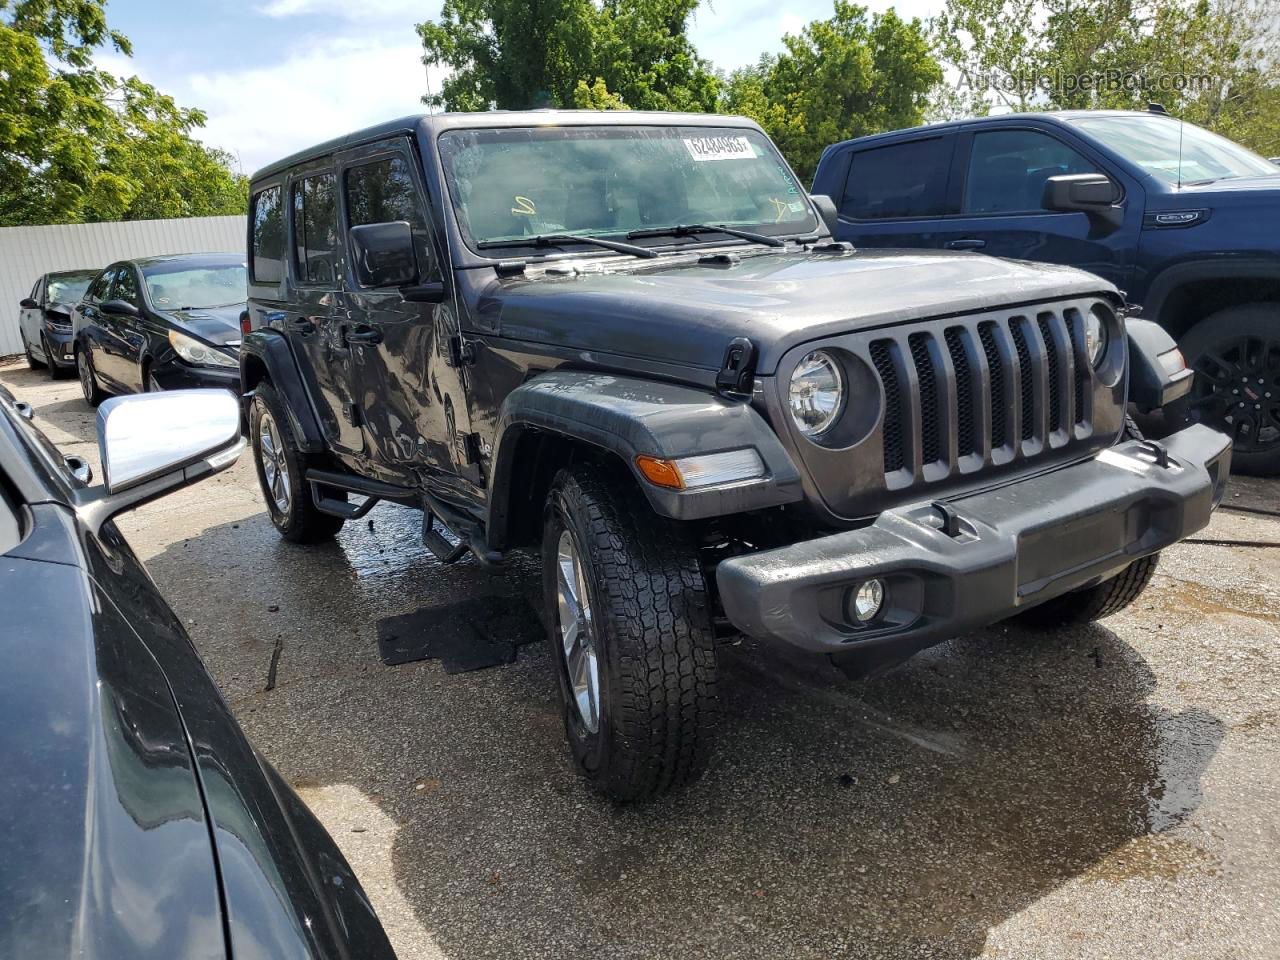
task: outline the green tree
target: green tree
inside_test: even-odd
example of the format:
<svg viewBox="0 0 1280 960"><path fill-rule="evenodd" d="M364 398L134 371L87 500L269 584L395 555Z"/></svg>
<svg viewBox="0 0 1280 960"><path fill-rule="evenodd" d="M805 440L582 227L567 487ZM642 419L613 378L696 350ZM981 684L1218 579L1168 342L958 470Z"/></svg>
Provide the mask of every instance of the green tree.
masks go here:
<svg viewBox="0 0 1280 960"><path fill-rule="evenodd" d="M688 110L714 110L720 84L712 68L698 56L687 36L688 21L699 0L538 0L445 0L439 19L417 25L427 66L444 65L452 70L439 91L423 97L425 104L452 110L523 109L538 106Z"/></svg>
<svg viewBox="0 0 1280 960"><path fill-rule="evenodd" d="M917 19L905 22L891 9L881 14L869 14L867 9L846 0L836 0L833 18L809 23L798 35L785 35L782 54L762 57L756 65L730 74L721 103L723 111L752 116L770 133L803 179L811 177L823 149L832 142L881 131L918 125L923 121L931 90L942 81L942 70L931 52L925 26Z"/></svg>
<svg viewBox="0 0 1280 960"><path fill-rule="evenodd" d="M228 154L204 147L190 135L206 120L202 111L177 107L173 100L137 78L119 79L93 65L94 50L106 46L131 56L128 38L108 27L101 0L0 0L0 226L205 215L243 212L247 183L231 171Z"/></svg>
<svg viewBox="0 0 1280 960"><path fill-rule="evenodd" d="M1277 21L1273 6L1254 0L947 0L945 11L931 23L937 52L959 77L958 89L944 92L934 108L937 116L983 115L995 107L1012 109L1141 108L1155 100L1189 121L1203 124L1271 155L1280 149L1277 109L1280 98L1280 63L1275 59Z"/></svg>

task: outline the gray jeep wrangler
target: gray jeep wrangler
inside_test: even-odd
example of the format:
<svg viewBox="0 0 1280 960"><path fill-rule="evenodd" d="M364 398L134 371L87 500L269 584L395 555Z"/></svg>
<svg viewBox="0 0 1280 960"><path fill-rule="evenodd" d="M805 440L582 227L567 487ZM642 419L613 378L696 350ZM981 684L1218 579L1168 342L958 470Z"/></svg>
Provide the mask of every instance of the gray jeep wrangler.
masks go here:
<svg viewBox="0 0 1280 960"><path fill-rule="evenodd" d="M859 252L829 237L830 200L808 195L765 134L748 119L673 114L541 112L417 116L355 133L280 161L254 175L250 203L250 326L241 353L245 414L267 507L280 534L295 543L322 540L384 499L422 509L424 543L442 560L497 564L513 549L541 550L551 649L574 763L584 776L619 800L651 796L694 778L708 759L716 711L716 641L744 634L831 658L861 675L884 669L953 634L1015 615L1049 625L1103 618L1133 601L1151 578L1159 550L1206 525L1229 475L1229 438L1201 425L1149 443L1127 426L1126 402L1157 408L1186 392L1191 380L1172 341L1151 324L1129 321L1114 286L1080 270L940 252Z"/></svg>

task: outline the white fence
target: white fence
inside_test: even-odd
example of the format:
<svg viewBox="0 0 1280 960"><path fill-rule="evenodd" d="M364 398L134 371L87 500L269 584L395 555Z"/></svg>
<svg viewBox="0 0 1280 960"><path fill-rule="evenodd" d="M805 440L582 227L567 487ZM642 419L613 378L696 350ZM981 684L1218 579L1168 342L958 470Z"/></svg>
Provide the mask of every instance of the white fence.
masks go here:
<svg viewBox="0 0 1280 960"><path fill-rule="evenodd" d="M29 294L39 276L50 271L102 268L117 260L143 256L195 252L244 252L246 243L246 218L241 216L0 228L0 357L22 352L18 326L19 301Z"/></svg>

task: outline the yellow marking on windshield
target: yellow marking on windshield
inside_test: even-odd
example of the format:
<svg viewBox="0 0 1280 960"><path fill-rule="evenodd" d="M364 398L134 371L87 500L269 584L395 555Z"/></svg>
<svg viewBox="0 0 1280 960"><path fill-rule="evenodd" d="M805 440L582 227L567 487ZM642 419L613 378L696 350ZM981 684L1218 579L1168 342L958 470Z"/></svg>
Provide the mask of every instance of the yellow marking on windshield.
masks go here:
<svg viewBox="0 0 1280 960"><path fill-rule="evenodd" d="M775 206L776 214L775 223L780 223L783 219L787 210L787 203L771 196L768 201Z"/></svg>
<svg viewBox="0 0 1280 960"><path fill-rule="evenodd" d="M511 210L512 215L536 216L536 207L533 201L526 197L517 195L514 199L516 205Z"/></svg>

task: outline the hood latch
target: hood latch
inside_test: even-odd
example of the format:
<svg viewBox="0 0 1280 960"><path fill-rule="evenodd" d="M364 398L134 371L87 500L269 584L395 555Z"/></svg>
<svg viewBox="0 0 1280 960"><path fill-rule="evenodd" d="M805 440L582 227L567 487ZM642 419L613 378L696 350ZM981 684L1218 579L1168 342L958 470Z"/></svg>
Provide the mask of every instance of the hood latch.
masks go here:
<svg viewBox="0 0 1280 960"><path fill-rule="evenodd" d="M756 347L747 337L737 337L730 341L725 353L722 365L716 376L717 390L723 394L737 397L750 396L753 390L753 377L756 359Z"/></svg>

